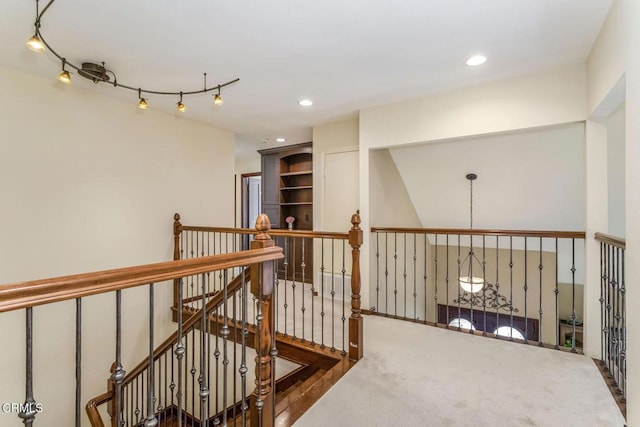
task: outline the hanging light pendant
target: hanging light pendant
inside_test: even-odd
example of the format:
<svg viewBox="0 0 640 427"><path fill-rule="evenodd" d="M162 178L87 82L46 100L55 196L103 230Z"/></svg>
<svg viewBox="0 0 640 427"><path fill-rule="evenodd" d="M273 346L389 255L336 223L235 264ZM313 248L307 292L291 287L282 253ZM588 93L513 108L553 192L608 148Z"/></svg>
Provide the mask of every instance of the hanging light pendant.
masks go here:
<svg viewBox="0 0 640 427"><path fill-rule="evenodd" d="M31 37L30 37L26 43L26 46L31 50L38 53L42 53L46 50L44 44L40 38L37 34L35 34Z"/></svg>
<svg viewBox="0 0 640 427"><path fill-rule="evenodd" d="M182 113L188 110L187 109L187 108L182 102L183 95L181 91L180 93L180 99L178 103L177 104L176 103L178 112Z"/></svg>
<svg viewBox="0 0 640 427"><path fill-rule="evenodd" d="M468 254L460 265L460 271L459 282L460 286L465 292L474 293L480 292L483 288L485 284L485 274L483 265L475 255L473 249L473 235L470 235L470 245ZM471 173L466 175L466 179L470 181L470 229L473 230L473 181L478 178L476 174Z"/></svg>
<svg viewBox="0 0 640 427"><path fill-rule="evenodd" d="M138 91L138 95L139 99L138 106L139 109L147 109L148 107L148 100L144 98L142 98L141 94L141 90L139 87Z"/></svg>
<svg viewBox="0 0 640 427"><path fill-rule="evenodd" d="M213 104L216 106L220 106L224 104L224 101L220 94L220 88L218 85L218 93L214 95L214 97Z"/></svg>

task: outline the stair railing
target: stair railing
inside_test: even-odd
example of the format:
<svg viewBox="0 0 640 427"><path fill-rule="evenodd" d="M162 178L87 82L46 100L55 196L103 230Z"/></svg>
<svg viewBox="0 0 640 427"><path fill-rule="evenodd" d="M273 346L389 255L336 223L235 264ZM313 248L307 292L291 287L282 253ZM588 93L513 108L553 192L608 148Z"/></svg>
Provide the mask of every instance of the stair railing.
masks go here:
<svg viewBox="0 0 640 427"><path fill-rule="evenodd" d="M274 273L273 297L276 335L331 351L337 351L355 361L363 356L363 332L360 297L361 284L360 267L360 249L363 239L359 211L351 217L351 228L345 232L329 232L306 230L271 229L269 233L276 245L283 248L284 256L277 264ZM253 229L182 225L179 214L174 214L174 259L192 259L215 253L224 253L244 246L247 236L254 233ZM196 309L201 306L200 287L197 279L192 283L182 283L186 304ZM174 284L174 306L177 302L179 282ZM215 283L220 278L214 278L214 291L220 289Z"/></svg>
<svg viewBox="0 0 640 427"><path fill-rule="evenodd" d="M158 369L157 362L164 363L154 353L155 308L154 293L176 280L183 281L192 277L201 277L205 285L207 275L222 272L226 286L230 280L226 271L239 271L250 265L255 266L255 271L268 271L276 260L282 258L282 250L277 247L266 247L258 249L147 265L12 284L0 287L0 313L23 310L25 314L25 397L18 415L26 426L32 426L37 418L41 418L44 424L53 425L60 420L47 417L47 409L67 402L40 402L36 401L38 390L53 387L34 372L34 325L43 320L38 319L39 307L63 301L76 300L75 359L76 383L58 384L54 387L61 392L67 386L76 390L75 414L69 416L79 427L82 422L81 408L82 384L94 378L84 376L82 357L83 299L100 294L112 294L115 298L115 348L105 348L105 351L115 351L109 390L87 404L87 412L93 426L105 425L96 410L100 404L110 402L111 426L134 425L133 420L125 421L125 404L128 392L124 382L127 377L122 354L136 343L126 342L122 332L137 325L127 325L123 320L127 307L124 303L130 289L145 287L148 291L148 363L142 387L145 391L144 402L140 402L141 422L148 426L158 424L158 391L169 379ZM174 347L176 378L186 374L187 362L184 357L190 349L198 349L198 369L193 362L190 369L199 373L199 409L209 406L210 394L216 392L207 381L208 353L202 344L208 334L208 321L200 323L199 344L194 336L191 343L186 342L182 319L182 310L178 310L177 343ZM228 339L229 320L228 313L220 313L223 363L228 357L225 346L231 345ZM180 378L170 393L177 402L182 402L186 379ZM267 419L262 411L258 411L252 423L268 426L274 423L273 417ZM268 274L257 276L267 280L256 287L263 292L256 297L264 300L272 283L268 283ZM273 328L265 317L262 321L260 333L269 336L269 328ZM177 425L184 425L182 414L186 409L177 403ZM268 241L268 225L258 228L260 240ZM246 276L242 275L241 286L246 290L248 281ZM258 388L262 401L268 398L263 388ZM246 330L247 316L242 319L242 331ZM182 306L182 297L179 286L178 301ZM244 294L244 304L248 302L248 289ZM240 374L246 373L248 367L242 366ZM187 414L193 421L197 414ZM15 371L20 367L4 367ZM209 293L204 286L202 295ZM195 319L192 330L199 324ZM228 296L223 294L221 299L226 301ZM243 406L243 414L250 409ZM52 330L51 334L65 332ZM136 312L145 308L138 306ZM265 379L258 377L259 383Z"/></svg>

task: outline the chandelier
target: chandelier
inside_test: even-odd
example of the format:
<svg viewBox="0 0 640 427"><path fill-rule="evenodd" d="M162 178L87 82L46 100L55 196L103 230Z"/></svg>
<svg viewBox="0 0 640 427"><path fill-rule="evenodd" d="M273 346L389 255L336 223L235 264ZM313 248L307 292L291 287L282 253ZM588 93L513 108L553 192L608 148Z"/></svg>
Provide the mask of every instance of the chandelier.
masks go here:
<svg viewBox="0 0 640 427"><path fill-rule="evenodd" d="M50 44L46 41L41 32L42 18L46 12L55 0L50 0L43 9L39 10L39 0L35 0L36 6L36 16L34 34L28 40L26 44L28 48L37 53L42 53L48 50L61 61L61 70L57 80L67 84L71 83L71 74L67 67L76 71L78 75L90 80L96 84L103 83L135 92L137 96L138 108L147 109L149 105L148 95L173 96L177 98L176 108L181 114L188 109L183 102L183 96L202 94L215 91L213 98L213 105L220 106L225 102L221 96L221 89L239 81L238 78L224 83L211 86L207 86L207 74L204 72L204 85L202 89L174 92L176 91L149 90L139 86L128 85L118 81L116 74L105 66L105 62L96 63L92 62L84 62L79 66L71 62L54 50Z"/></svg>
<svg viewBox="0 0 640 427"><path fill-rule="evenodd" d="M483 265L474 253L473 248L473 235L470 235L470 244L469 251L467 255L460 265L459 276L459 283L461 287L465 292L476 293L482 290L485 284L485 274ZM470 173L466 175L466 177L470 184L470 229L473 230L473 181L477 178L477 174Z"/></svg>

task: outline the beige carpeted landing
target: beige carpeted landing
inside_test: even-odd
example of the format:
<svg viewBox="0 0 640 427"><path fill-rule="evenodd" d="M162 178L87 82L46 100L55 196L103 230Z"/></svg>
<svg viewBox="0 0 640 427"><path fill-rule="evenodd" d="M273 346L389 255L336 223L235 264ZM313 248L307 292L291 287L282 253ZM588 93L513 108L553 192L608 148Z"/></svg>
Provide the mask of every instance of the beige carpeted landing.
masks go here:
<svg viewBox="0 0 640 427"><path fill-rule="evenodd" d="M624 420L593 361L585 356L496 340L432 327L373 316L365 316L365 357L293 425L297 427L328 426L354 426L359 427L382 426L524 426L557 427L624 426Z"/></svg>

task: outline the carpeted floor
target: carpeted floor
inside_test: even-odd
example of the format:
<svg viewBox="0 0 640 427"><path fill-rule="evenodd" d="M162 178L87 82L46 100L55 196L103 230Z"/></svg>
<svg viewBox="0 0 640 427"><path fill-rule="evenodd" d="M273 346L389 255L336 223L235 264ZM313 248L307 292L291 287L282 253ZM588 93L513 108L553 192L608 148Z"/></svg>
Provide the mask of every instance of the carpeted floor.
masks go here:
<svg viewBox="0 0 640 427"><path fill-rule="evenodd" d="M294 425L298 427L331 426L365 427L378 426L471 426L475 427L490 426L588 427L595 426L623 427L624 420L593 361L585 356L475 336L453 331L373 316L365 316L365 357L352 369L305 414Z"/></svg>

